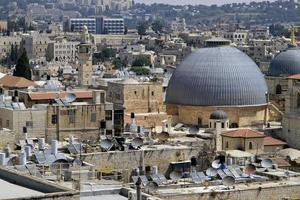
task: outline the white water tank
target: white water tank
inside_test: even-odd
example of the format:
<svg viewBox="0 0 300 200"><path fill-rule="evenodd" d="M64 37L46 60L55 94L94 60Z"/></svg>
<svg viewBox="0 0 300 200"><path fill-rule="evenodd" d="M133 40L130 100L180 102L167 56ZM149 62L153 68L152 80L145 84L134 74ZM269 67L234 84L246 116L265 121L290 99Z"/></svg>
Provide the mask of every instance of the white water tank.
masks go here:
<svg viewBox="0 0 300 200"><path fill-rule="evenodd" d="M24 165L22 166L26 165L26 153L23 151L19 153L19 165Z"/></svg>
<svg viewBox="0 0 300 200"><path fill-rule="evenodd" d="M32 156L32 152L30 151L32 151L31 146L25 146L24 148L26 155L27 159L28 158Z"/></svg>
<svg viewBox="0 0 300 200"><path fill-rule="evenodd" d="M4 151L6 158L9 158L11 153L11 147L10 149L9 145L7 145L4 150Z"/></svg>
<svg viewBox="0 0 300 200"><path fill-rule="evenodd" d="M58 141L56 140L52 140L51 145L51 154L56 155L57 155L58 151Z"/></svg>
<svg viewBox="0 0 300 200"><path fill-rule="evenodd" d="M39 151L43 151L45 147L45 139L43 138L39 138L38 141L38 145Z"/></svg>
<svg viewBox="0 0 300 200"><path fill-rule="evenodd" d="M5 153L0 153L0 166L5 166L5 160L6 156Z"/></svg>
<svg viewBox="0 0 300 200"><path fill-rule="evenodd" d="M152 166L151 172L152 174L157 175L158 173L158 167L156 166Z"/></svg>

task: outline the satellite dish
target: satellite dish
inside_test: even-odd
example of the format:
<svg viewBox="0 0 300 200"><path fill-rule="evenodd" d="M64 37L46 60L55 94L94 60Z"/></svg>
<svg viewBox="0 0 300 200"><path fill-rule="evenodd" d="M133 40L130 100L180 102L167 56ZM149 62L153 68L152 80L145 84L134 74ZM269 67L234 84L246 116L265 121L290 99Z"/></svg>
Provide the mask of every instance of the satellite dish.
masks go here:
<svg viewBox="0 0 300 200"><path fill-rule="evenodd" d="M196 135L199 131L199 129L197 127L193 126L194 127L190 127L189 130L189 134L194 135Z"/></svg>
<svg viewBox="0 0 300 200"><path fill-rule="evenodd" d="M70 163L65 159L59 159L57 160L50 164L52 165L48 166L50 167L50 171L54 174L56 175L59 174L63 174L65 170L66 171L69 170L70 166Z"/></svg>
<svg viewBox="0 0 300 200"><path fill-rule="evenodd" d="M253 174L256 170L256 169L255 165L251 164L250 164L246 165L246 167L244 168L244 172L245 174L249 175Z"/></svg>
<svg viewBox="0 0 300 200"><path fill-rule="evenodd" d="M182 173L178 171L172 171L170 174L170 178L174 181L175 181L179 180L182 176Z"/></svg>
<svg viewBox="0 0 300 200"><path fill-rule="evenodd" d="M211 167L206 170L206 175L210 177L213 177L217 175L217 170Z"/></svg>
<svg viewBox="0 0 300 200"><path fill-rule="evenodd" d="M78 167L82 166L83 162L78 158L76 158L72 161L73 165L74 166L78 166Z"/></svg>
<svg viewBox="0 0 300 200"><path fill-rule="evenodd" d="M76 94L75 93L71 93L69 91L64 99L65 102L70 103L76 100Z"/></svg>
<svg viewBox="0 0 300 200"><path fill-rule="evenodd" d="M159 186L156 182L150 182L145 186L145 190L149 193L153 193L156 192Z"/></svg>
<svg viewBox="0 0 300 200"><path fill-rule="evenodd" d="M134 138L131 143L132 147L136 149L143 145L143 139L139 137L135 138Z"/></svg>
<svg viewBox="0 0 300 200"><path fill-rule="evenodd" d="M223 178L222 181L223 185L227 186L231 186L235 184L235 178L231 176L227 176Z"/></svg>
<svg viewBox="0 0 300 200"><path fill-rule="evenodd" d="M159 133L157 137L159 140L159 141L164 142L166 142L169 138L170 136L168 132L163 132Z"/></svg>
<svg viewBox="0 0 300 200"><path fill-rule="evenodd" d="M267 169L272 167L273 162L272 161L271 159L264 159L261 161L261 165L263 168L267 168Z"/></svg>
<svg viewBox="0 0 300 200"><path fill-rule="evenodd" d="M213 167L211 168L218 169L222 166L221 165L220 160L216 159L218 160L214 160L211 165Z"/></svg>
<svg viewBox="0 0 300 200"><path fill-rule="evenodd" d="M101 140L100 145L101 148L107 151L113 146L113 144L111 140L109 139L103 139L105 140Z"/></svg>

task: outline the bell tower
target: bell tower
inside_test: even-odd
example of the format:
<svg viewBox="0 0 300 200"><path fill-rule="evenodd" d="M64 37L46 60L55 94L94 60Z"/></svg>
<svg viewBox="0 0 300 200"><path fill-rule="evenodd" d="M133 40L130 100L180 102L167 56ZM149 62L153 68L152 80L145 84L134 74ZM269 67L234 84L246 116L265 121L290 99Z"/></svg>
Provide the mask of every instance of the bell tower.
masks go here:
<svg viewBox="0 0 300 200"><path fill-rule="evenodd" d="M79 44L78 55L79 60L78 75L79 86L84 87L89 87L92 83L92 72L93 74L92 67L92 47L90 39L90 34L88 33L88 29L85 25L83 28L83 31L81 37L81 43Z"/></svg>

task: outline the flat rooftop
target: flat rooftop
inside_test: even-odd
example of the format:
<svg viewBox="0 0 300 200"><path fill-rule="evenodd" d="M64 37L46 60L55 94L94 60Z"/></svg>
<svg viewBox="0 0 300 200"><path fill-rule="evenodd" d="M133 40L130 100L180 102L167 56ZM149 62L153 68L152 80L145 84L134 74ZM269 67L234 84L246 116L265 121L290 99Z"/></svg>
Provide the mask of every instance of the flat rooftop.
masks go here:
<svg viewBox="0 0 300 200"><path fill-rule="evenodd" d="M0 195L0 199L6 199L25 198L32 197L43 196L44 194L44 193L30 189L17 185L13 184L2 179L0 179L0 186L1 190Z"/></svg>

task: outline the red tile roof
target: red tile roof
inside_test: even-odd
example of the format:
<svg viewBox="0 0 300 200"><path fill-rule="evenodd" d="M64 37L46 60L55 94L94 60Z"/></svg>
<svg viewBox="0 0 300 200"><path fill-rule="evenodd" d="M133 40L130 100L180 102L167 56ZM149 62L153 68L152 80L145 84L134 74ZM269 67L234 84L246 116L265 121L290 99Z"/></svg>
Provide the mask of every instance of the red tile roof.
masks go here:
<svg viewBox="0 0 300 200"><path fill-rule="evenodd" d="M28 93L29 96L31 100L47 100L60 98L64 98L67 94L68 93L64 91L59 93L59 97L58 98L57 92L32 92ZM87 99L92 98L92 91L74 91L75 95L76 93L76 98L81 99Z"/></svg>
<svg viewBox="0 0 300 200"><path fill-rule="evenodd" d="M35 85L33 81L26 79L22 77L19 77L7 75L0 79L0 85L4 87L13 88L26 88Z"/></svg>
<svg viewBox="0 0 300 200"><path fill-rule="evenodd" d="M265 137L263 142L264 146L269 146L282 145L286 145L287 143L282 141L268 136L269 137Z"/></svg>
<svg viewBox="0 0 300 200"><path fill-rule="evenodd" d="M295 74L287 77L289 78L287 79L292 79L299 80L300 78L300 74Z"/></svg>
<svg viewBox="0 0 300 200"><path fill-rule="evenodd" d="M222 134L222 136L226 137L237 138L261 138L266 136L263 133L249 129L237 129L239 130L230 131Z"/></svg>

